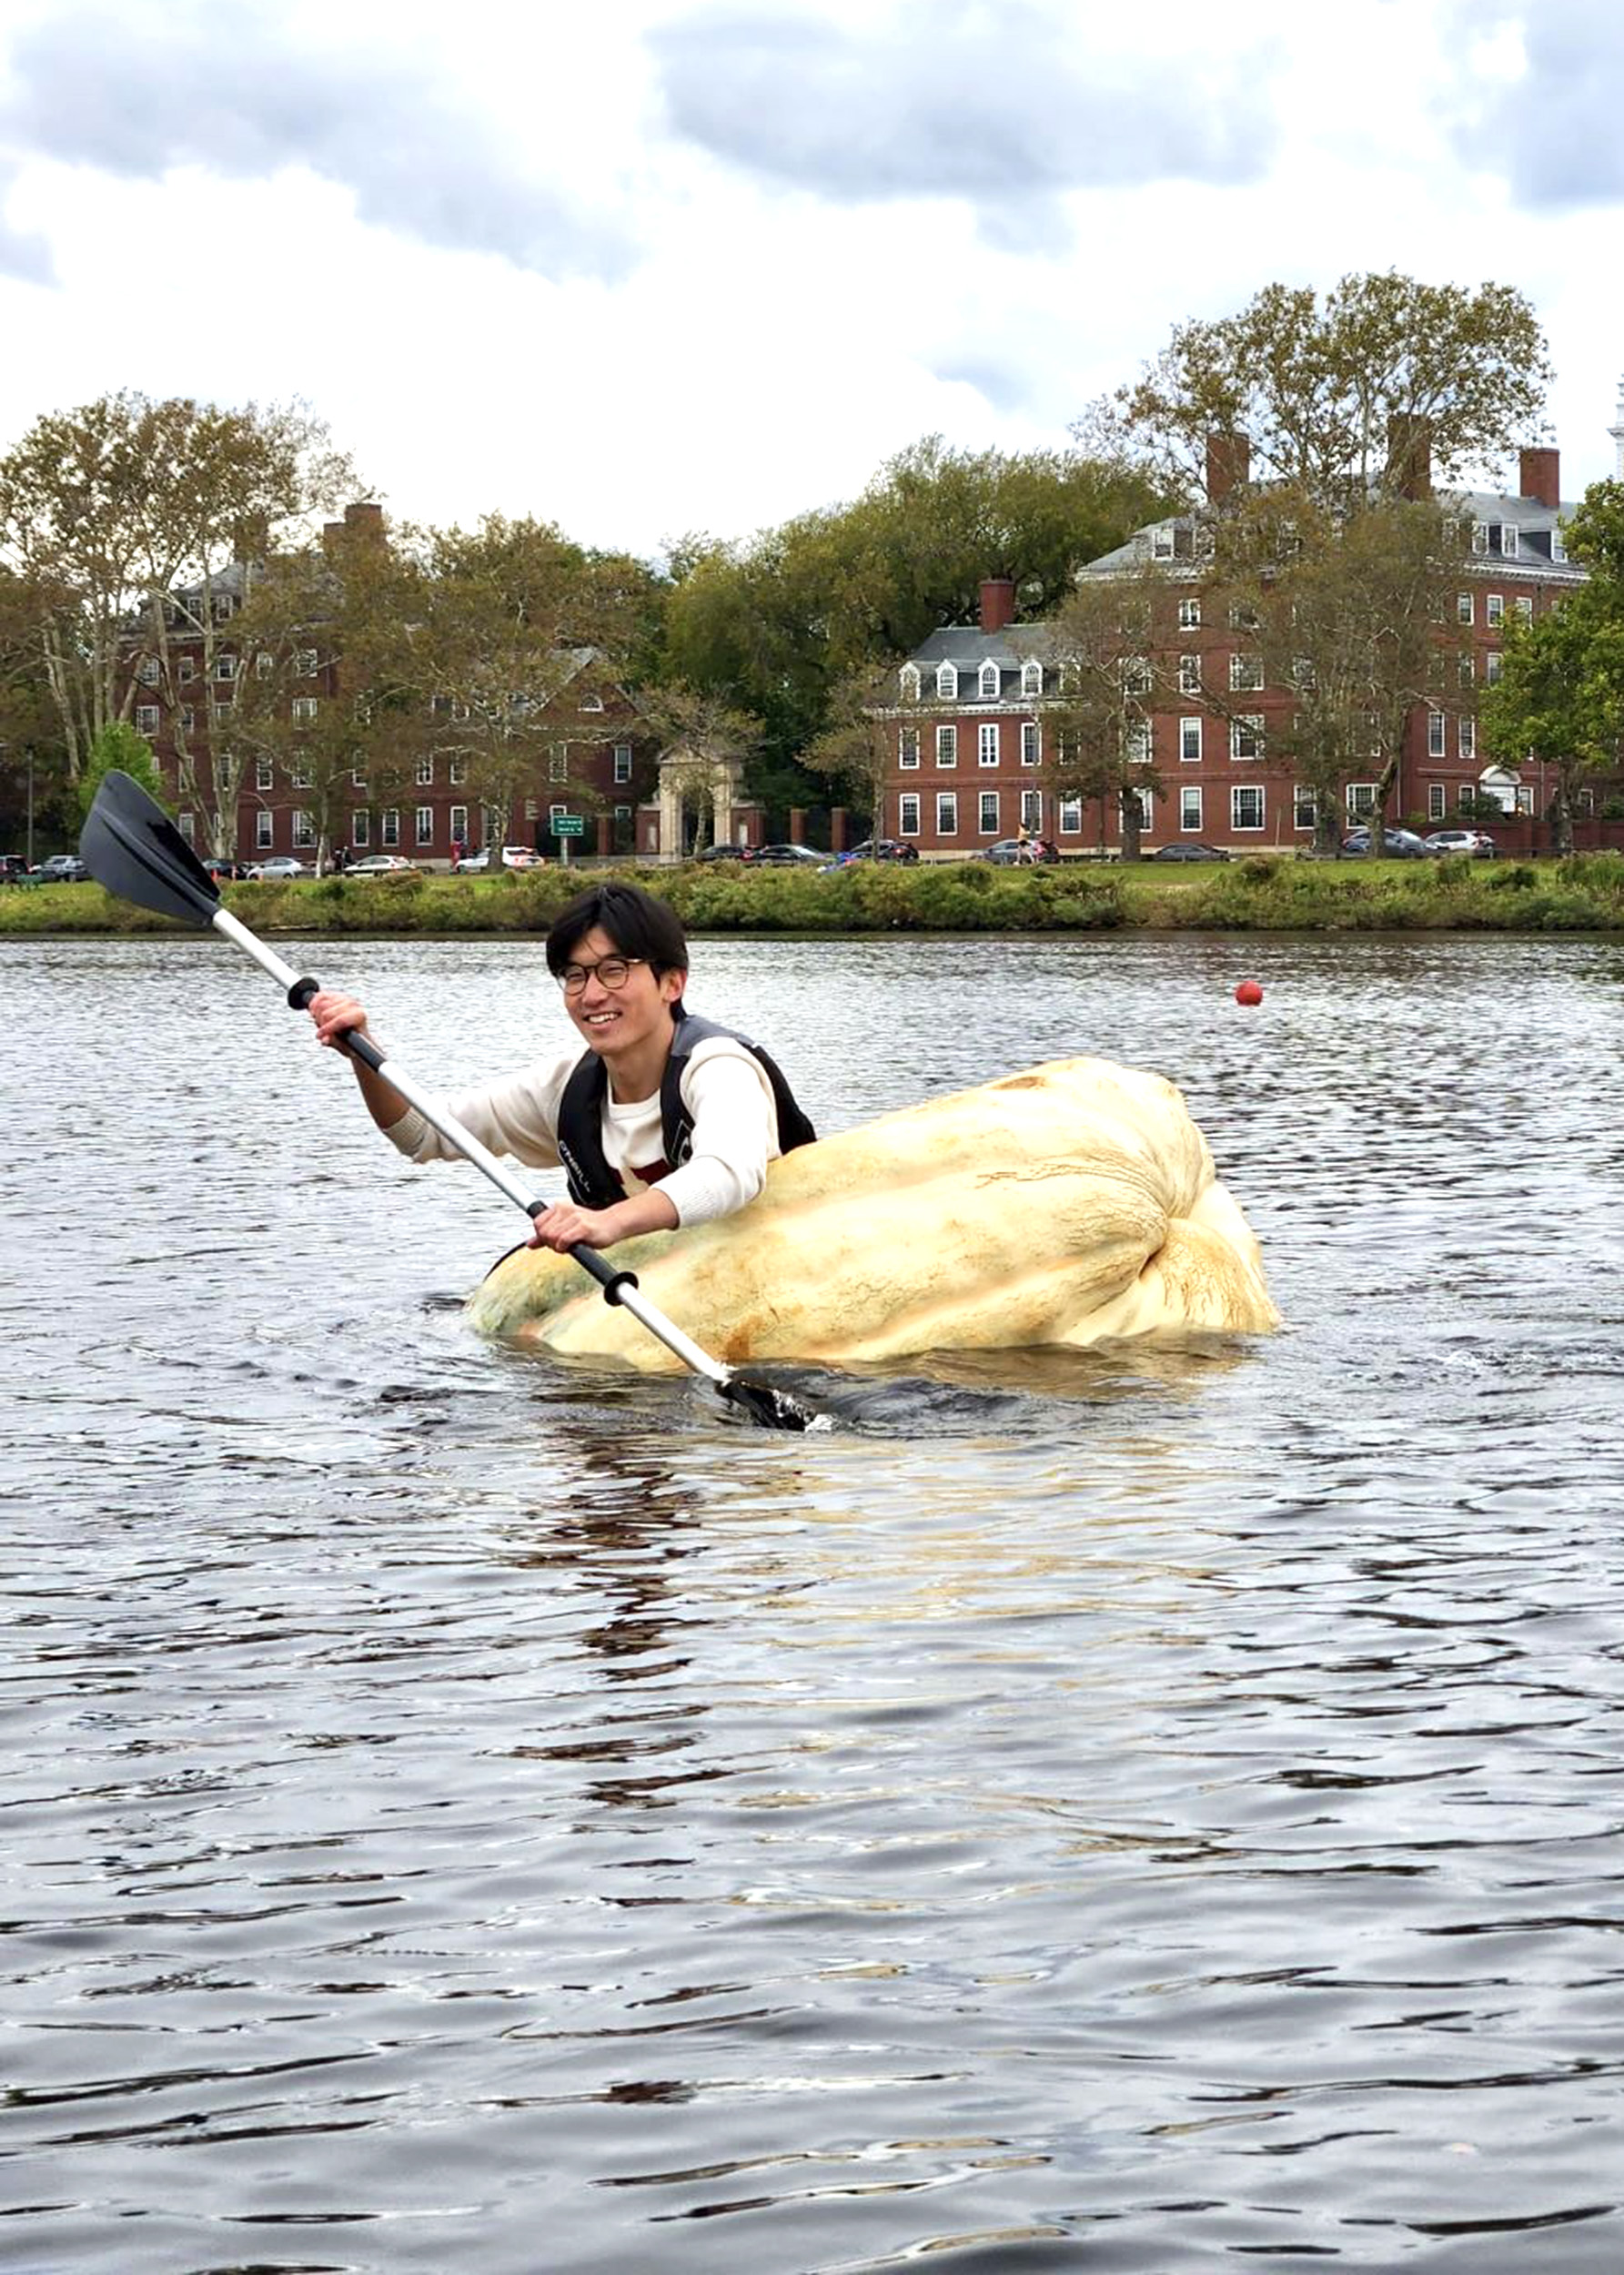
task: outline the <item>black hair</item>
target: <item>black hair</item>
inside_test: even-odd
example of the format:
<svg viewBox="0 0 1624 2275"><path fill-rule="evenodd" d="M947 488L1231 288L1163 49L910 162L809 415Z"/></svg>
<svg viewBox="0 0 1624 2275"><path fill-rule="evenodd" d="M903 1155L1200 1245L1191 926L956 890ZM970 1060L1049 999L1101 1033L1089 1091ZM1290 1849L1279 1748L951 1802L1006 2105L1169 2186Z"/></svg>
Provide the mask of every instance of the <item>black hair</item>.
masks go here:
<svg viewBox="0 0 1624 2275"><path fill-rule="evenodd" d="M682 926L671 906L631 884L608 882L588 888L564 907L548 933L545 951L549 970L555 977L561 975L586 933L600 928L622 955L644 960L658 973L672 970L686 974L689 967L688 946Z"/></svg>

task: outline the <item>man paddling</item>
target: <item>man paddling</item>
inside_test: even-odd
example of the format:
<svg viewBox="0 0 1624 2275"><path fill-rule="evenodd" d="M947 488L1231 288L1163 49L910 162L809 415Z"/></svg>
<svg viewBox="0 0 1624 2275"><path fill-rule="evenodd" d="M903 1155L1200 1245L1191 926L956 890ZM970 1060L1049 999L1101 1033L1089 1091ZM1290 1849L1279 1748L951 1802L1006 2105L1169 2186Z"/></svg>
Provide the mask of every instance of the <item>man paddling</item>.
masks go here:
<svg viewBox="0 0 1624 2275"><path fill-rule="evenodd" d="M583 892L562 912L547 937L546 958L585 1050L561 1053L445 1101L457 1120L491 1150L534 1167L566 1168L570 1195L535 1217L531 1244L563 1251L579 1242L603 1249L637 1234L707 1221L743 1208L761 1192L768 1162L816 1136L772 1058L747 1037L687 1014L682 999L689 963L686 935L671 907L631 885L608 882ZM371 1117L401 1152L417 1162L461 1158L382 1075L350 1057ZM353 996L322 990L308 1005L321 1044L332 1048L345 1033L366 1030L367 1011Z"/></svg>

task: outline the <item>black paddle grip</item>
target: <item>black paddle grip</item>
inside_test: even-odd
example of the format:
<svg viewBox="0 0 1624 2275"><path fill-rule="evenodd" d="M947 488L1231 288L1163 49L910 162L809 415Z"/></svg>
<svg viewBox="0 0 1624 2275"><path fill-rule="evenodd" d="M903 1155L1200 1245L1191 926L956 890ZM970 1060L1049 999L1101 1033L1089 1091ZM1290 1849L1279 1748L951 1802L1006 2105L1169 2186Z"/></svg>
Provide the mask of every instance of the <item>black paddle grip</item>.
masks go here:
<svg viewBox="0 0 1624 2275"><path fill-rule="evenodd" d="M620 1291L623 1287L639 1285L635 1272L616 1267L586 1243L575 1243L567 1250L571 1258L602 1286L606 1302L618 1307L621 1299ZM540 1203L532 1214L540 1213L548 1204Z"/></svg>

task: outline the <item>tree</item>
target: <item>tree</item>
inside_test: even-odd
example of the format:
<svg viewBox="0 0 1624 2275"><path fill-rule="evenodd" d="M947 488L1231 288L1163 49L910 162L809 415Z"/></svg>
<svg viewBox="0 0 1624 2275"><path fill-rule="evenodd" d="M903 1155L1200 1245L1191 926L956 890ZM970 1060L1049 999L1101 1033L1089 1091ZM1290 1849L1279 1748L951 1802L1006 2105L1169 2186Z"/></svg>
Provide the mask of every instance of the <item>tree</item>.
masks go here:
<svg viewBox="0 0 1624 2275"><path fill-rule="evenodd" d="M32 595L32 640L59 720L70 777L76 780L95 736L131 713L140 671L177 707L172 660L177 644L203 640L211 706L217 642L238 592L225 574L234 561L252 566L280 531L334 504L355 480L348 460L334 449L324 425L300 404L224 408L179 397L157 402L128 390L40 420L0 461L0 561L22 579Z"/></svg>
<svg viewBox="0 0 1624 2275"><path fill-rule="evenodd" d="M1418 705L1473 712L1475 698L1454 603L1468 551L1459 519L1429 499L1376 498L1358 513L1333 512L1294 483L1245 493L1215 520L1214 602L1244 633L1260 686L1285 693L1273 706L1266 731L1275 752L1294 758L1298 781L1313 795L1316 846L1330 853L1339 840L1346 784L1352 775L1373 775L1370 855L1381 854L1385 808L1402 760L1408 721ZM1236 709L1215 689L1206 700L1233 720Z"/></svg>
<svg viewBox="0 0 1624 2275"><path fill-rule="evenodd" d="M677 686L644 690L638 702L644 722L661 743L661 768L673 770L685 807L691 804L701 817L714 816L718 773L733 764L743 770L762 747L762 722L710 693Z"/></svg>
<svg viewBox="0 0 1624 2275"><path fill-rule="evenodd" d="M873 818L875 834L881 834L884 794L896 758L896 665L894 662L854 670L846 673L832 690L829 704L827 724L801 754L807 771L845 789L849 801Z"/></svg>
<svg viewBox="0 0 1624 2275"><path fill-rule="evenodd" d="M1589 571L1589 580L1548 612L1526 624L1510 626L1505 642L1499 682L1486 691L1481 703L1485 735L1490 750L1509 768L1531 759L1554 767L1557 787L1548 810L1558 854L1573 851L1573 815L1585 780L1616 772L1624 748L1624 483L1593 484L1567 529L1568 553Z"/></svg>
<svg viewBox="0 0 1624 2275"><path fill-rule="evenodd" d="M1051 655L1060 692L1044 708L1049 750L1044 769L1045 784L1054 800L1099 800L1102 815L1112 804L1118 811L1123 860L1135 862L1140 854L1144 794L1165 794L1152 755L1152 719L1159 672L1155 619L1161 580L1131 574L1082 582L1054 620Z"/></svg>
<svg viewBox="0 0 1624 2275"><path fill-rule="evenodd" d="M102 781L108 771L118 770L132 777L162 809L173 811L172 800L149 743L126 723L116 722L104 728L91 744L77 786L77 799L81 818L87 816Z"/></svg>
<svg viewBox="0 0 1624 2275"><path fill-rule="evenodd" d="M1094 409L1076 431L1098 448L1118 450L1167 483L1198 494L1211 438L1244 436L1257 479L1286 483L1324 510L1347 511L1401 498L1413 488L1417 453L1428 456L1439 483L1454 486L1471 468L1502 460L1538 422L1551 370L1543 336L1530 305L1513 287L1430 286L1391 271L1346 277L1321 300L1312 288L1270 284L1235 316L1176 326L1169 345L1138 379Z"/></svg>

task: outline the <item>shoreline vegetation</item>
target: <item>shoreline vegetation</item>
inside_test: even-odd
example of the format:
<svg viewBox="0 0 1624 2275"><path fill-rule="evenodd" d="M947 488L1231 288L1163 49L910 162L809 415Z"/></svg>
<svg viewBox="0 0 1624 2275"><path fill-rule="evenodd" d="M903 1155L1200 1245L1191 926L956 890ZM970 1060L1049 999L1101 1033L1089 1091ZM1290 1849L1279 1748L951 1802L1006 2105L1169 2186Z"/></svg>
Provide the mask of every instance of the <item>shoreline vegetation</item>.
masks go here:
<svg viewBox="0 0 1624 2275"><path fill-rule="evenodd" d="M827 875L695 864L666 870L582 863L482 879L422 874L237 884L223 888L223 902L260 934L446 937L543 934L566 901L596 878L622 874L669 900L691 934L1055 933L1131 929L1235 932L1438 931L1608 933L1624 930L1624 853L1599 852L1555 860L1322 862L1261 853L1212 867L1075 864L1056 867L1000 868L976 862L913 867L863 863ZM0 937L146 935L191 929L114 899L96 884L0 888Z"/></svg>

